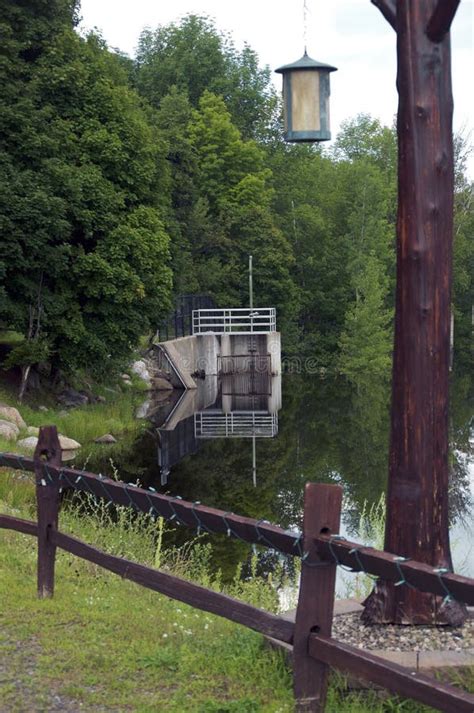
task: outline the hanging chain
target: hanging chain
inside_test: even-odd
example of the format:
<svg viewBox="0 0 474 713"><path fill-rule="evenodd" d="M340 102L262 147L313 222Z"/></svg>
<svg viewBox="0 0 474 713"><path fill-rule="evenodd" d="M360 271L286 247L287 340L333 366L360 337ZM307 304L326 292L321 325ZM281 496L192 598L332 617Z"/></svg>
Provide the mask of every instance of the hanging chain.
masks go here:
<svg viewBox="0 0 474 713"><path fill-rule="evenodd" d="M303 21L304 29L303 27L304 37L304 50L305 54L307 53L308 35L308 16L309 10L307 2L307 0L303 0Z"/></svg>

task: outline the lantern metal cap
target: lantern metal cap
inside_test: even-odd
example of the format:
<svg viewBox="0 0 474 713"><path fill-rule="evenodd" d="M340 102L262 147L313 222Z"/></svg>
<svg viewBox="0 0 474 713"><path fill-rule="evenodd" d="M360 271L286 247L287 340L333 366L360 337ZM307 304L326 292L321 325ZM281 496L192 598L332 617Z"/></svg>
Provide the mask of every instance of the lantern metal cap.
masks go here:
<svg viewBox="0 0 474 713"><path fill-rule="evenodd" d="M309 57L306 51L300 59L293 63L282 66L276 69L275 72L285 74L286 72L290 72L294 70L311 70L318 69L328 71L328 72L337 71L336 67L320 62Z"/></svg>

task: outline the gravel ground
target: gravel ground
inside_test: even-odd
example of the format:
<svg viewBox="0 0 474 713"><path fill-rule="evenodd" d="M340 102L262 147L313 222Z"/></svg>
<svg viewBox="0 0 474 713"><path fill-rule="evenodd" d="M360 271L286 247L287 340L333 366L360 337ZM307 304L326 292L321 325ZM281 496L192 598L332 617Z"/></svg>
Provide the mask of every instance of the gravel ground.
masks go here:
<svg viewBox="0 0 474 713"><path fill-rule="evenodd" d="M367 626L361 623L359 613L335 616L333 621L332 636L348 644L367 650L408 651L414 652L427 651L454 651L459 652L469 649L474 649L474 619L469 618L463 626L458 628L422 626L413 627L398 625L381 625Z"/></svg>

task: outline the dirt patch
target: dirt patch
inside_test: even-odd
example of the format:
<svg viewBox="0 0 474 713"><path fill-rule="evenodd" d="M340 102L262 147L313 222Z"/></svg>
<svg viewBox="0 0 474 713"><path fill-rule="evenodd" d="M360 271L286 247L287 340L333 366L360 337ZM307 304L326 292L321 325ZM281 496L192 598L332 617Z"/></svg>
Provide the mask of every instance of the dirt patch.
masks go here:
<svg viewBox="0 0 474 713"><path fill-rule="evenodd" d="M37 661L42 652L40 643L34 637L21 641L15 640L11 634L0 629L0 713L76 713L80 711L87 711L91 713L105 713L113 709L88 705L63 694L48 682L41 682Z"/></svg>

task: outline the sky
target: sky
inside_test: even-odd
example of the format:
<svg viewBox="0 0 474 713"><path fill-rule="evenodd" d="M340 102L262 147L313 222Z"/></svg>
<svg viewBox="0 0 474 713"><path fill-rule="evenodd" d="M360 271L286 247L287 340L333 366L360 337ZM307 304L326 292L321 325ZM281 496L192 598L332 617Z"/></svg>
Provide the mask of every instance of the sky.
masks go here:
<svg viewBox="0 0 474 713"><path fill-rule="evenodd" d="M190 13L213 17L219 30L230 32L238 49L246 42L257 52L262 66L267 65L272 69L296 60L303 54L306 34L308 51L313 58L338 67L338 72L331 74L331 129L334 137L343 121L362 113L368 113L380 119L384 124L391 125L397 110L395 33L375 6L368 0L306 0L307 10L306 33L303 10L303 0L240 0L234 3L223 0L126 0L81 0L82 30L98 28L110 47L117 48L133 56L141 30L145 27L152 28L175 21ZM462 0L452 27L452 46L454 110L454 130L474 137L474 0ZM470 178L474 180L474 154L467 165ZM276 87L281 88L281 75L273 75Z"/></svg>

